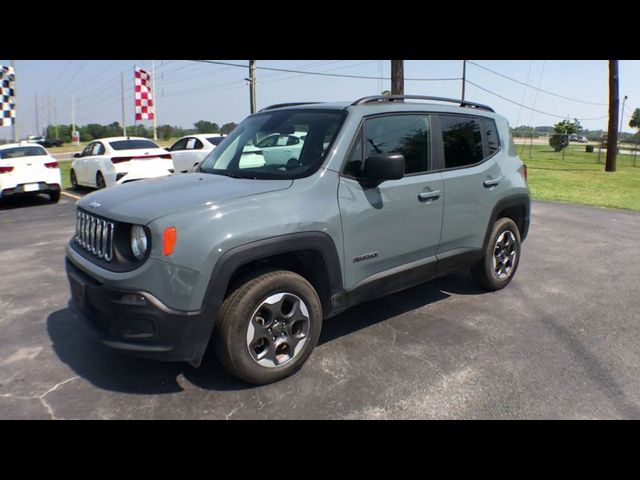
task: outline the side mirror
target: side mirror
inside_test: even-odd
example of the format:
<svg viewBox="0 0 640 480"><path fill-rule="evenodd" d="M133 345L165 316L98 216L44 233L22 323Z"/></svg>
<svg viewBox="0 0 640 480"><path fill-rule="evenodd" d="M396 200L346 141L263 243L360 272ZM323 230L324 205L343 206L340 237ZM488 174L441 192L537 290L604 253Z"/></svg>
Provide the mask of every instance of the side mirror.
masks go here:
<svg viewBox="0 0 640 480"><path fill-rule="evenodd" d="M391 154L376 154L371 156L366 159L361 176L361 184L368 188L376 187L383 182L387 180L394 180L404 178L406 162L403 154L393 153Z"/></svg>
<svg viewBox="0 0 640 480"><path fill-rule="evenodd" d="M78 158L81 157L81 153L74 153L73 156L74 158Z"/></svg>

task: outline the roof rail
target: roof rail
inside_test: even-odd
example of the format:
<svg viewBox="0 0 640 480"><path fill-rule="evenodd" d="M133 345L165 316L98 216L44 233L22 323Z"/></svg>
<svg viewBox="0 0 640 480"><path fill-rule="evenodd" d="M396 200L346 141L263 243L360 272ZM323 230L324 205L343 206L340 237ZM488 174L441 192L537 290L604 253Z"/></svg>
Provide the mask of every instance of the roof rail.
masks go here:
<svg viewBox="0 0 640 480"><path fill-rule="evenodd" d="M294 106L317 104L321 102L298 102L296 103L285 103L272 105L264 108L259 111L260 112L261 112L278 108L293 106Z"/></svg>
<svg viewBox="0 0 640 480"><path fill-rule="evenodd" d="M493 112L495 111L490 107L485 105L458 99L454 99L441 97L416 95L378 95L374 96L370 96L361 98L351 104L353 107L370 103L387 101L388 102L399 100L411 99L420 100L426 100L439 101L453 103L457 103L462 107L470 107Z"/></svg>

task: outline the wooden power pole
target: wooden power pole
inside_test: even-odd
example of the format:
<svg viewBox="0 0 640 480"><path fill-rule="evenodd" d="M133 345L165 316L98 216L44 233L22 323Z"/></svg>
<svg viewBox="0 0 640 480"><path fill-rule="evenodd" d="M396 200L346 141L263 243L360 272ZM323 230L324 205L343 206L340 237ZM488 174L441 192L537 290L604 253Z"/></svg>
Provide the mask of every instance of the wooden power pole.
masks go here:
<svg viewBox="0 0 640 480"><path fill-rule="evenodd" d="M605 172L616 172L618 125L619 93L618 65L618 60L609 60L609 116L606 161Z"/></svg>
<svg viewBox="0 0 640 480"><path fill-rule="evenodd" d="M249 60L249 69L250 103L250 113L253 114L256 112L256 93L255 86L256 82L255 75L255 60Z"/></svg>
<svg viewBox="0 0 640 480"><path fill-rule="evenodd" d="M403 60L391 60L391 91L392 95L404 95L404 65Z"/></svg>

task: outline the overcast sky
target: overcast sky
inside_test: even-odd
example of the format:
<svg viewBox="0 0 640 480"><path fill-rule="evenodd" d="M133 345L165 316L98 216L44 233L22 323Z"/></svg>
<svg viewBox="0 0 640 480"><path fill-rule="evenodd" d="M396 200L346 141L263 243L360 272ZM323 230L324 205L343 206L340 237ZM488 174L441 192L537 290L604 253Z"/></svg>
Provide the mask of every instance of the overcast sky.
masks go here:
<svg viewBox="0 0 640 480"><path fill-rule="evenodd" d="M606 60L582 61L538 60L472 60L467 66L467 99L490 105L499 113L507 117L511 125L552 125L566 116L579 118L586 129L607 129L608 64ZM124 73L126 122L133 124L133 65L151 70L152 61L85 60L16 60L19 137L35 133L35 93L39 98L39 122L41 127L49 122L71 123L71 96L76 95L76 124L122 122L120 73ZM201 118L221 124L233 121L238 123L249 114L249 89L245 80L249 69L179 60L156 60L156 93L158 124L169 124L189 128ZM390 89L390 60L257 60L257 109L276 103L302 101L346 101ZM405 93L461 98L462 61L406 60L405 75L406 79L456 79L435 81L409 80L405 81ZM622 130L632 132L628 126L629 116L640 103L640 61L620 61L620 96L628 95ZM266 67L387 78L383 80L331 77L260 70ZM0 136L10 138L11 127L0 127ZM501 75L546 91L536 91ZM224 60L224 62L248 64L248 60ZM0 65L9 65L11 60L0 60Z"/></svg>

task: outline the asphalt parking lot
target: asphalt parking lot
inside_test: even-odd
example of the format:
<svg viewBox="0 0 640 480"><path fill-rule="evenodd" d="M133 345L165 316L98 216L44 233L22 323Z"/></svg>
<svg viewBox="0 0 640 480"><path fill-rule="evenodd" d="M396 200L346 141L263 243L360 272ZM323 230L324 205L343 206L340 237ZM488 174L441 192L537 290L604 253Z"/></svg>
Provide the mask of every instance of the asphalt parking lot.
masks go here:
<svg viewBox="0 0 640 480"><path fill-rule="evenodd" d="M68 286L64 270L64 248L74 229L74 200L64 196L56 206L41 200L13 200L0 203L0 419L385 419L640 418L640 252L640 214L560 204L534 202L532 224L516 279L503 291L485 294L476 288L466 273L455 274L360 306L325 322L320 343L301 372L276 384L256 388L235 380L208 354L200 370L185 364L160 363L124 356L104 348L67 309Z"/></svg>

